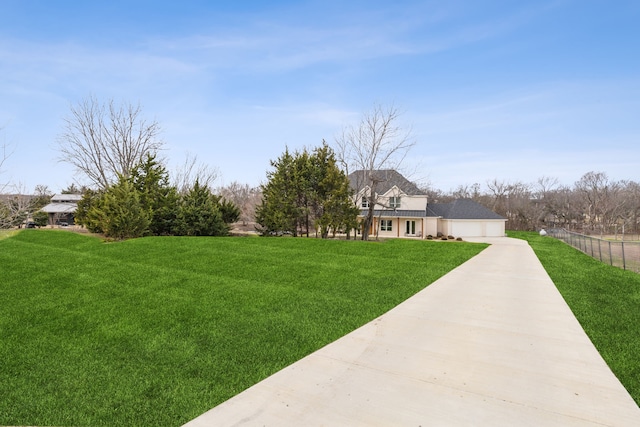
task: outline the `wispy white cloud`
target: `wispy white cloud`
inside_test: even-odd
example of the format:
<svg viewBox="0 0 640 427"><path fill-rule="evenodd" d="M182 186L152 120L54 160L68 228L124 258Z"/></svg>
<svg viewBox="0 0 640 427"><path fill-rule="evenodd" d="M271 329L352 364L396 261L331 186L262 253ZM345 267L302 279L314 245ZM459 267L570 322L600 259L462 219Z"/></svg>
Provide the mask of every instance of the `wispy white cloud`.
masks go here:
<svg viewBox="0 0 640 427"><path fill-rule="evenodd" d="M189 56L210 66L236 69L240 66L249 71L264 70L278 71L303 68L326 63L344 63L406 55L422 55L446 51L503 36L531 19L534 11L518 12L506 17L494 18L478 23L458 24L456 10L452 11L438 3L428 3L426 7L418 2L403 9L391 8L380 11L359 12L363 15L351 20L344 19L328 27L308 21L302 24L283 20L259 18L249 19L239 28L225 28L210 32L201 30L183 37L151 39L147 41L150 50L180 56Z"/></svg>
<svg viewBox="0 0 640 427"><path fill-rule="evenodd" d="M601 146L617 149L639 144L636 112L640 109L640 82L590 71L591 80L578 80L574 69L555 77L556 57L532 49L526 52L537 56L531 62L522 52L547 36L537 27L559 12L566 18L575 2L567 0L517 3L456 1L344 2L320 0L265 6L256 14L251 8L230 6L223 16L216 7L208 9L207 19L182 20L192 25L174 26L169 32L147 31L143 27L100 43L71 29L60 37L0 38L0 124L7 123L17 142L39 146L35 154L15 156L17 164L47 164L34 169L47 170L52 153L49 148L69 103L91 94L142 103L145 113L160 120L170 151L180 157L185 149L222 169L227 178L256 183L285 145L295 148L331 140L345 124L355 123L372 101L396 102L407 112L401 119L412 124L418 144L413 155L424 165L435 185L448 179L474 183L486 174L528 173L533 162L551 166L546 156L553 151L559 158L578 153L576 162L587 162L604 155ZM468 57L497 59L478 63L478 68L460 68L474 63ZM551 36L560 38L566 34L559 26ZM243 167L233 166L239 154L243 155Z"/></svg>
<svg viewBox="0 0 640 427"><path fill-rule="evenodd" d="M25 78L41 80L48 84L53 78L74 79L80 76L96 80L96 75L115 75L130 76L162 74L187 75L197 71L196 67L177 58L133 49L104 49L98 50L80 43L63 43L41 44L16 41L0 45L0 54L3 58L0 62L0 66L16 79L24 75L25 70L29 73Z"/></svg>

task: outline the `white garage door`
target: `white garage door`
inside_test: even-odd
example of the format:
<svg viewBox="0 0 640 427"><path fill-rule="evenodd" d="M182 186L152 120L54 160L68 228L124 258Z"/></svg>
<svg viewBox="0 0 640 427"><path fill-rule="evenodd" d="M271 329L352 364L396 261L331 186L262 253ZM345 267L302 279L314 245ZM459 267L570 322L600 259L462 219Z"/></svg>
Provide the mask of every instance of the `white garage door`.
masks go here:
<svg viewBox="0 0 640 427"><path fill-rule="evenodd" d="M467 220L453 220L451 230L454 237L484 237L484 229L483 222L479 221Z"/></svg>
<svg viewBox="0 0 640 427"><path fill-rule="evenodd" d="M502 220L497 221L487 220L451 220L451 226L452 234L456 237L503 237L505 234L505 222Z"/></svg>

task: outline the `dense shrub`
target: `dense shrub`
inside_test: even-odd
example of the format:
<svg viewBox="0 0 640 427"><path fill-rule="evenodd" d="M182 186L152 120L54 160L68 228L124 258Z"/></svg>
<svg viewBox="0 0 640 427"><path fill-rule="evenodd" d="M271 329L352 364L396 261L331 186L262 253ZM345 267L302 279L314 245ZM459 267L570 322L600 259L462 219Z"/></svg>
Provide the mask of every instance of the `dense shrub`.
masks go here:
<svg viewBox="0 0 640 427"><path fill-rule="evenodd" d="M145 161L139 165L130 178L121 176L116 184L102 191L86 190L78 204L76 215L76 222L94 233L102 233L107 237L119 239L133 238L148 235L222 236L228 234L230 228L229 224L239 220L240 210L232 203L212 194L208 186L200 185L198 181L184 194L179 194L176 188L169 184L169 177L164 166L155 160L155 156L149 155Z"/></svg>

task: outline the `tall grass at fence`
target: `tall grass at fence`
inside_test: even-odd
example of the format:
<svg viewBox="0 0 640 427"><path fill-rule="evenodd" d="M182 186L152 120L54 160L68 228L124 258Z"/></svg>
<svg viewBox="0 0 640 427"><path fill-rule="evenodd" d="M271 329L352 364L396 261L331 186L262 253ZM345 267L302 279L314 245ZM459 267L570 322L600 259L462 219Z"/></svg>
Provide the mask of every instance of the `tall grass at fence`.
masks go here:
<svg viewBox="0 0 640 427"><path fill-rule="evenodd" d="M53 230L26 230L0 241L0 299L3 303L0 329L0 425L111 426L179 426L284 367L379 316L485 248L487 245L400 240L373 242L286 238L204 238L158 237L105 244L95 237Z"/></svg>
<svg viewBox="0 0 640 427"><path fill-rule="evenodd" d="M625 271L599 261L550 236L540 236L536 233L516 232L509 232L509 236L527 240L533 249L551 278L587 334L609 366L637 403L640 404L640 275L630 271Z"/></svg>

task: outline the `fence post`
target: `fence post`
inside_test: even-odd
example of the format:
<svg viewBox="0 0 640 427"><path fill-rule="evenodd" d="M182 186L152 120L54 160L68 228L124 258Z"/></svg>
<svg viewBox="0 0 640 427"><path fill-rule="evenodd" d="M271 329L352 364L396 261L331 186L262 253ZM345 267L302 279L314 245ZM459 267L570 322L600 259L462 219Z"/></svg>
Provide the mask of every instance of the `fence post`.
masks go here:
<svg viewBox="0 0 640 427"><path fill-rule="evenodd" d="M601 244L601 240L598 240L599 259L602 263L602 257Z"/></svg>
<svg viewBox="0 0 640 427"><path fill-rule="evenodd" d="M621 242L622 253L623 265L623 269L626 270L626 263L625 256L624 245L624 241Z"/></svg>
<svg viewBox="0 0 640 427"><path fill-rule="evenodd" d="M613 265L612 257L611 242L612 241L608 241L609 250L610 264L611 265Z"/></svg>

